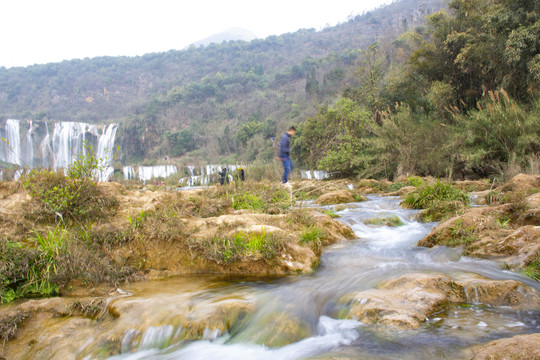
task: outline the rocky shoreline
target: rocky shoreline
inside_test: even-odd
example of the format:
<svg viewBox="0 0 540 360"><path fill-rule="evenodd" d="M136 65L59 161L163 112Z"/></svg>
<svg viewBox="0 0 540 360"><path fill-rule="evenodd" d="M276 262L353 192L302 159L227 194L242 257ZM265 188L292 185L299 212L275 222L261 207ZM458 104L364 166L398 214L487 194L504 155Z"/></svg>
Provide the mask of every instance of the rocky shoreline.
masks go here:
<svg viewBox="0 0 540 360"><path fill-rule="evenodd" d="M132 268L132 279L160 279L176 275L201 274L276 276L310 272L318 266L323 247L337 242L355 238L352 229L335 219L326 208L306 207L299 201L295 210L284 210L275 202L263 210L235 209L220 188L191 190L178 192L155 189L129 189L115 183L99 185L105 193L116 198L119 203L113 215L105 222L95 224L89 232L93 238L102 240L101 254L118 268ZM453 185L468 190L480 190L471 192L481 206L467 208L440 223L418 246L431 247L442 245L460 247L465 255L482 258L498 259L510 269L519 270L538 262L540 257L540 178L521 174L495 189L483 182L458 182ZM536 290L516 281L489 280L481 277L452 277L441 274L416 274L398 277L370 290L350 294L342 298L343 316L390 330L416 329L432 315L450 305L471 302L471 293L476 293L476 301L484 304L525 309L540 309L539 295ZM4 339L4 358L17 349L47 320L67 316L71 325L60 331L64 335L76 329L78 322L114 321L124 310L115 305L113 300L123 295L109 283L85 283L74 278L60 290L63 296L37 300L18 300L12 304L0 306L0 329ZM324 205L364 201L366 194L388 194L388 183L364 180L359 182L340 180L323 182L304 181L295 184L292 189L263 190L300 199L316 197L315 204ZM0 237L5 238L21 238L31 231L31 223L20 216L26 212L32 199L14 184L0 188ZM516 350L514 359L533 359L540 351L536 334L498 340L474 349L475 359L490 359L502 349ZM185 321L185 327L193 330L185 339L200 338L208 325L224 333L233 323L230 311L216 305L204 317ZM226 309L234 308L234 317L251 312L253 305L248 298L227 303ZM227 243L240 242L242 251L223 258L224 251L238 251L237 247L216 247L216 253L205 252L216 244L217 235ZM415 190L413 186L406 186L391 195L402 196ZM50 229L50 225L40 225L42 230ZM268 247L260 245L262 241L269 241Z"/></svg>

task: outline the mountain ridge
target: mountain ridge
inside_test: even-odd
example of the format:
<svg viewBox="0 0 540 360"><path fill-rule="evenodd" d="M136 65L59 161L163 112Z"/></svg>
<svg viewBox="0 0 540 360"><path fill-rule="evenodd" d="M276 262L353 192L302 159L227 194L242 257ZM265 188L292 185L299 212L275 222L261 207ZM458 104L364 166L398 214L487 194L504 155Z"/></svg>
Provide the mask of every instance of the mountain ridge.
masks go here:
<svg viewBox="0 0 540 360"><path fill-rule="evenodd" d="M205 46L215 43L219 44L223 42L234 41L246 41L248 42L257 38L255 34L249 30L238 27L233 27L223 31L209 36L195 42L191 44L184 48L185 50L192 46L196 47Z"/></svg>

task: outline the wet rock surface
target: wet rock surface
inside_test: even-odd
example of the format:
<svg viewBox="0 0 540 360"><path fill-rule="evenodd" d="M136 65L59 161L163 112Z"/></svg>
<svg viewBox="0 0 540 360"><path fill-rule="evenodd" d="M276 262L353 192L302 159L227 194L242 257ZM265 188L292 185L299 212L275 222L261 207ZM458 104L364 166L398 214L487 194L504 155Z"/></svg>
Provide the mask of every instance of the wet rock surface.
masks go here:
<svg viewBox="0 0 540 360"><path fill-rule="evenodd" d="M372 324L395 329L418 329L428 316L443 310L450 304L471 302L497 306L511 306L519 308L530 309L540 306L539 294L536 290L519 282L511 280L500 281L468 276L456 279L446 275L428 274L409 274L384 283L376 289L351 294L341 299L343 303L348 303L346 318L357 319L367 324Z"/></svg>
<svg viewBox="0 0 540 360"><path fill-rule="evenodd" d="M353 191L345 190L337 190L339 191L334 191L326 193L318 197L315 201L316 204L323 205L332 205L337 204L350 203L355 202L354 195Z"/></svg>
<svg viewBox="0 0 540 360"><path fill-rule="evenodd" d="M531 175L519 174L506 183L493 190L475 193L477 203L485 206L466 209L462 214L442 222L432 230L430 234L418 242L418 246L431 247L441 245L462 247L464 254L475 257L486 258L497 258L504 262L512 268L519 269L523 268L540 258L540 192L540 177ZM487 206L489 195L492 204Z"/></svg>
<svg viewBox="0 0 540 360"><path fill-rule="evenodd" d="M529 360L540 359L540 333L535 334L525 335L520 335L510 338L496 340L482 346L476 353L472 360Z"/></svg>

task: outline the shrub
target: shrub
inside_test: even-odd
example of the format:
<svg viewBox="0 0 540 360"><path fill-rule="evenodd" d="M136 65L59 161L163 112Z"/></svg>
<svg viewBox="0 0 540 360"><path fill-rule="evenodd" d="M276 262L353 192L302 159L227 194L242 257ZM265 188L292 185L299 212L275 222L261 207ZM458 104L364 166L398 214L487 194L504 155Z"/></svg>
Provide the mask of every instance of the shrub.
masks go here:
<svg viewBox="0 0 540 360"><path fill-rule="evenodd" d="M540 281L540 256L537 256L535 260L525 267L522 271L523 274L537 281Z"/></svg>
<svg viewBox="0 0 540 360"><path fill-rule="evenodd" d="M423 220L428 221L437 221L449 214L469 205L470 199L467 194L447 183L443 183L438 180L433 186L427 185L417 189L416 191L408 195L402 203L403 207L415 209L425 209L422 213Z"/></svg>
<svg viewBox="0 0 540 360"><path fill-rule="evenodd" d="M12 316L8 316L0 319L0 340L7 341L15 337L19 326L23 323L27 316L27 314L21 311L19 311Z"/></svg>
<svg viewBox="0 0 540 360"><path fill-rule="evenodd" d="M394 192L399 190L407 186L408 185L401 182L395 182L389 186L389 190L390 192Z"/></svg>
<svg viewBox="0 0 540 360"><path fill-rule="evenodd" d="M30 195L41 207L36 213L32 214L38 220L50 221L73 220L78 221L95 218L102 218L110 208L116 206L116 199L105 197L99 189L94 177L99 169L98 161L89 150L89 155L80 156L67 170L65 176L61 171L39 170L34 170L24 178L23 185Z"/></svg>
<svg viewBox="0 0 540 360"><path fill-rule="evenodd" d="M53 276L56 269L49 261L49 256L45 252L38 248L34 249L27 248L17 243L12 243L4 240L0 240L0 302L5 303L21 297L36 296L46 296L58 293L58 286L51 282Z"/></svg>
<svg viewBox="0 0 540 360"><path fill-rule="evenodd" d="M410 186L419 187L423 185L424 183L424 182L421 177L416 176L412 176L407 179L407 185Z"/></svg>
<svg viewBox="0 0 540 360"><path fill-rule="evenodd" d="M313 247L318 248L322 245L322 241L326 234L324 230L317 226L313 226L303 231L300 235L300 242L304 245L308 245Z"/></svg>
<svg viewBox="0 0 540 360"><path fill-rule="evenodd" d="M466 115L458 114L456 118L464 127L463 135L470 167L481 175L501 174L504 168L504 164L522 169L526 169L528 165L528 160L530 156L539 152L540 146L537 139L540 135L540 123L538 119L539 109L538 100L535 107L528 115L525 108L509 97L505 90L491 92L478 105L478 109L470 112Z"/></svg>
<svg viewBox="0 0 540 360"><path fill-rule="evenodd" d="M244 193L237 194L232 197L232 205L235 210L243 209L260 210L264 208L264 203L262 199L258 196L249 192L249 191L242 192Z"/></svg>
<svg viewBox="0 0 540 360"><path fill-rule="evenodd" d="M269 260L276 256L283 248L283 239L279 236L272 233L268 233L264 230L260 233L253 233L247 234L243 232L239 232L233 237L228 236L222 237L218 236L214 236L210 238L197 239L193 238L188 239L187 244L190 250L197 252L204 258L215 262L219 264L230 264L244 260L248 255L259 256L267 260Z"/></svg>

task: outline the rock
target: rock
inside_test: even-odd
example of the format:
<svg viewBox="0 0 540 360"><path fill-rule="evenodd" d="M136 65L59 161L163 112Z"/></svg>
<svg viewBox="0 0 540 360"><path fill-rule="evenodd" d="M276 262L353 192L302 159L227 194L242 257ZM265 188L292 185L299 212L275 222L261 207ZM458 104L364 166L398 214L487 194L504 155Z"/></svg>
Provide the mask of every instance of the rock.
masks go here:
<svg viewBox="0 0 540 360"><path fill-rule="evenodd" d="M381 190L377 188L367 187L361 187L357 189L357 192L361 194L378 194L382 192Z"/></svg>
<svg viewBox="0 0 540 360"><path fill-rule="evenodd" d="M472 208L465 210L464 214L447 220L441 223L436 227L423 239L418 242L418 246L431 247L440 245L453 246L462 246L466 255L482 258L499 258L512 267L523 267L534 261L540 252L540 227L534 225L539 217L540 211L532 210L523 212L516 221L516 225L532 223L533 225L526 225L513 229L508 225L504 225L502 219L509 218L512 203L498 206Z"/></svg>
<svg viewBox="0 0 540 360"><path fill-rule="evenodd" d="M515 336L511 338L501 339L487 343L478 350L476 356L471 360L527 360L540 359L540 333Z"/></svg>
<svg viewBox="0 0 540 360"><path fill-rule="evenodd" d="M489 190L486 190L482 191L478 191L472 192L469 194L472 199L474 204L479 205L488 205L487 202L486 196L492 191Z"/></svg>
<svg viewBox="0 0 540 360"><path fill-rule="evenodd" d="M355 202L354 193L348 190L339 190L335 191L329 192L318 197L315 203L321 205L327 205L347 203Z"/></svg>
<svg viewBox="0 0 540 360"><path fill-rule="evenodd" d="M525 225L529 225L540 226L540 207L537 208L523 211L516 221L516 223L523 226Z"/></svg>
<svg viewBox="0 0 540 360"><path fill-rule="evenodd" d="M432 314L442 310L450 303L480 302L487 305L510 306L531 309L540 305L539 295L536 290L516 281L510 280L503 281L491 280L475 276L454 280L450 276L439 274L408 274L387 282L382 285L377 289L365 291L345 296L341 301L349 304L350 308L346 314L347 318L357 319L367 324L375 324L398 329L416 329Z"/></svg>
<svg viewBox="0 0 540 360"><path fill-rule="evenodd" d="M340 204L333 207L334 212L335 211L342 211L348 209L354 209L358 208L358 205L352 204Z"/></svg>
<svg viewBox="0 0 540 360"><path fill-rule="evenodd" d="M452 286L454 282L449 276L443 275L419 274L409 274L387 282L377 289L364 291L353 295L349 300L352 305L346 317L357 319L367 324L376 324L399 329L417 329L426 319L430 314L442 310L450 300L456 301L464 298L464 294L460 293L460 289Z"/></svg>
<svg viewBox="0 0 540 360"><path fill-rule="evenodd" d="M540 304L538 297L539 293L534 289L514 280L491 280L480 277L469 277L462 280L456 280L456 284L463 289L465 296L463 302L470 302L479 303L496 306L512 306L518 308L533 308Z"/></svg>
<svg viewBox="0 0 540 360"><path fill-rule="evenodd" d="M400 217L396 215L392 215L394 216L372 218L365 220L364 223L368 225L379 226L383 226L396 227L404 225L404 224Z"/></svg>
<svg viewBox="0 0 540 360"><path fill-rule="evenodd" d="M528 197L527 196L526 202L529 207L533 209L537 209L540 208L540 192L538 192L534 194Z"/></svg>
<svg viewBox="0 0 540 360"><path fill-rule="evenodd" d="M418 242L417 246L431 247L439 245L454 246L464 246L466 255L469 253L469 246L475 242L484 239L502 239L513 231L502 227L497 224L497 220L506 217L510 204L493 207L479 207L466 209L463 215L457 216L440 223L423 239ZM483 257L489 256L490 248L484 248L485 253Z"/></svg>
<svg viewBox="0 0 540 360"><path fill-rule="evenodd" d="M316 225L324 230L326 234L325 238L323 240L323 245L329 245L342 240L349 240L357 238L357 236L351 228L343 223L334 219L330 216L319 212L314 210L309 213L315 221Z"/></svg>
<svg viewBox="0 0 540 360"><path fill-rule="evenodd" d="M256 315L260 319L254 324L250 324L250 332L245 332L235 339L236 341L250 343L262 344L267 347L281 347L310 337L312 334L311 326L307 321L300 318L295 313L287 312L288 304L283 304L280 308L273 311L266 310Z"/></svg>
<svg viewBox="0 0 540 360"><path fill-rule="evenodd" d="M413 186L405 186L397 191L386 194L384 195L389 196L405 196L415 191L416 191L417 188Z"/></svg>
<svg viewBox="0 0 540 360"><path fill-rule="evenodd" d="M540 176L534 175L518 174L501 187L497 188L499 191L508 192L508 191L515 192L525 193L532 188L540 188Z"/></svg>
<svg viewBox="0 0 540 360"><path fill-rule="evenodd" d="M463 181L457 181L452 185L455 187L465 192L473 192L484 191L489 189L491 185L489 182L483 181L474 181L467 180Z"/></svg>
<svg viewBox="0 0 540 360"><path fill-rule="evenodd" d="M470 251L470 255L480 257L504 257L505 263L522 268L533 262L540 254L540 226L523 226L514 231L509 235L503 238L495 238L487 237L475 244L471 245Z"/></svg>

